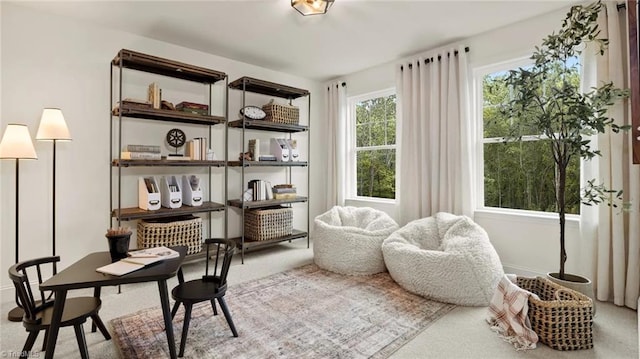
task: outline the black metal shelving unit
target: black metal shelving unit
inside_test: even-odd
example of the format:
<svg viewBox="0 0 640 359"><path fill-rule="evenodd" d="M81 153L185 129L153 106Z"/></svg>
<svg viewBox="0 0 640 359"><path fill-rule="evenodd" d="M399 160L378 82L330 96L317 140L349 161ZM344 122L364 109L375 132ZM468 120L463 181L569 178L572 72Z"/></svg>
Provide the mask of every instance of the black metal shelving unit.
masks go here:
<svg viewBox="0 0 640 359"><path fill-rule="evenodd" d="M225 239L227 235L228 212L227 207L227 189L224 187L224 203L206 201L200 206L187 206L171 209L162 207L157 210L144 210L137 207L122 208L122 170L131 167L208 167L208 198L212 198L212 168L223 167L227 178L227 132L225 128L224 160L215 161L195 160L126 160L121 158L121 153L123 134L122 126L124 117L147 120L201 125L209 127L208 139L212 138L212 126L226 124L228 115L228 77L226 73L124 49L122 48L110 63L110 106L114 108L110 113L110 222L116 222L119 227L122 221L164 218L191 214L204 213L208 214L210 235L212 231L212 212L224 211ZM214 84L224 80L224 116L201 115L173 110L148 108L133 105L123 104L123 73L126 69L180 79L202 84L208 87L210 112L212 108L211 98ZM202 252L187 256L191 260L205 257ZM114 90L114 68L117 72L118 87Z"/></svg>
<svg viewBox="0 0 640 359"><path fill-rule="evenodd" d="M307 155L310 159L311 152L310 121L311 95L308 90L293 87L249 77L242 77L229 83L229 88L241 91L242 95L241 108L246 107L246 93L253 93L268 96L282 98L288 100L290 105L297 99L307 98L307 120L309 125L284 124L260 120L252 120L245 118L227 122L227 129L239 129L241 133L241 147L246 143L246 130L254 130L288 134L291 140L292 134L304 133L308 136L307 141ZM226 201L229 207L238 209L241 217L241 223L244 224L246 210L266 208L274 206L282 205L291 207L294 203L307 203L306 230L294 229L291 235L266 240L256 241L245 238L244 231L244 225L241 225L241 237L233 238L241 252L242 264L246 250L274 245L286 241L307 237L307 248L310 244L308 232L310 227L309 210L309 200L307 196L296 196L295 198L285 199L254 201L245 201L243 193L239 193L238 198ZM227 161L227 183L229 174L231 168L239 168L240 176L243 189L245 181L245 169L253 167L265 167L282 168L287 171L288 183L291 183L291 169L298 167L307 167L307 191L310 190L309 162L248 161L244 159L236 161ZM226 183L224 188L229 188Z"/></svg>

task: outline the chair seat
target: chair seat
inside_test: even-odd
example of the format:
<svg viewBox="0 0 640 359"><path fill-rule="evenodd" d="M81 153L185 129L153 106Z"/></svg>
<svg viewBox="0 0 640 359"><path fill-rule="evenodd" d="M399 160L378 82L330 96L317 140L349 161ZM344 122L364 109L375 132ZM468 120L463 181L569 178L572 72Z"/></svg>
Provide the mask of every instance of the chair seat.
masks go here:
<svg viewBox="0 0 640 359"><path fill-rule="evenodd" d="M66 299L60 326L63 327L86 322L87 317L98 313L98 312L101 307L101 301L99 298L91 297L77 297L75 298L68 298ZM39 322L31 322L25 319L24 324L25 328L29 329L31 327L44 327L50 325L53 313L53 307L51 306L38 313L37 318Z"/></svg>
<svg viewBox="0 0 640 359"><path fill-rule="evenodd" d="M179 300L183 302L187 301L195 303L210 300L224 295L226 288L226 284L224 287L220 288L218 283L199 280L188 281L173 288L171 293L174 300Z"/></svg>

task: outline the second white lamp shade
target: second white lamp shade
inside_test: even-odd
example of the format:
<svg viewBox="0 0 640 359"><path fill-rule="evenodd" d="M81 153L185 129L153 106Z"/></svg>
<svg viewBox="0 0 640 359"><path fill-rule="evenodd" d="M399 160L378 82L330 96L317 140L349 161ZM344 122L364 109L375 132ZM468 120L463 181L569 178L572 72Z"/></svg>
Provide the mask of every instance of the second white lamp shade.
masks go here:
<svg viewBox="0 0 640 359"><path fill-rule="evenodd" d="M45 108L43 110L38 131L36 135L36 140L72 140L61 110L57 108Z"/></svg>

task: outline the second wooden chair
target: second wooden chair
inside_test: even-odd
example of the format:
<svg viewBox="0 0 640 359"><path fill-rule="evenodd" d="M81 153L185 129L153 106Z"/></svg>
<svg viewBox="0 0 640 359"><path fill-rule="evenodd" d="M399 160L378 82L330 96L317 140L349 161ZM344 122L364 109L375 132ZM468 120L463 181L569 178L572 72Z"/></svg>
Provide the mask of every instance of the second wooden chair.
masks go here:
<svg viewBox="0 0 640 359"><path fill-rule="evenodd" d="M185 346L191 315L193 305L205 301L210 301L214 315L218 315L215 302L216 298L220 306L234 337L239 337L224 298L227 287L227 276L236 245L233 240L223 239L205 239L206 250L205 273L200 279L185 282L182 270L178 274L179 285L172 289L172 297L175 301L172 311L172 318L174 317L180 305L183 304L185 308L183 327L179 352L178 356L183 357Z"/></svg>

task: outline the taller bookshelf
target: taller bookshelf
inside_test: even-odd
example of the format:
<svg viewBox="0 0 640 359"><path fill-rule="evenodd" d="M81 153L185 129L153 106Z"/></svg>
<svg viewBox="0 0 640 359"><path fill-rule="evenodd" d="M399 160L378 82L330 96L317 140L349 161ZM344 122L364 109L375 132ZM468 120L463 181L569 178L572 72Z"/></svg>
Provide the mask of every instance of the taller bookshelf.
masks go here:
<svg viewBox="0 0 640 359"><path fill-rule="evenodd" d="M228 76L223 72L128 50L122 48L111 62L110 73L110 221L112 226L131 226L130 221L161 219L189 215L206 216L208 230L203 227L203 236L212 237L214 222L213 213L224 212L224 218L215 221L225 227L223 236L227 238L227 189L221 185L226 182L213 183L212 176L226 178L227 138L226 124L227 116ZM147 210L137 207L137 178L143 176L184 174L190 171L199 171L203 178L203 201L201 206L183 206L176 208L162 208L155 210ZM158 144L168 152L164 139L166 128L186 126L191 133L204 134L220 159L216 160L132 159L123 159L121 151L134 141L146 141L142 144ZM150 78L154 80L169 79L163 89L177 93L185 97L193 96L207 98L209 114L200 114L167 109L140 106L130 101L123 101L129 98L147 98L146 87ZM205 257L203 251L187 256L191 259ZM220 129L216 134L220 141L213 141L215 127ZM147 131L154 134L141 137L139 133ZM214 110L214 97L219 97L215 103L219 106ZM153 126L162 126L154 132ZM186 102L192 99L182 98Z"/></svg>

